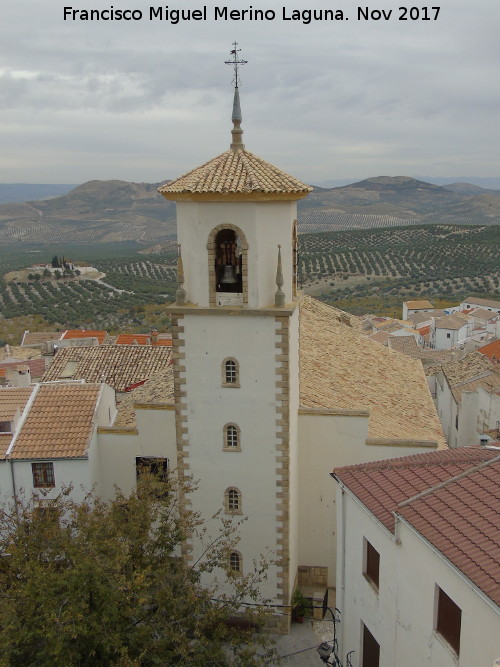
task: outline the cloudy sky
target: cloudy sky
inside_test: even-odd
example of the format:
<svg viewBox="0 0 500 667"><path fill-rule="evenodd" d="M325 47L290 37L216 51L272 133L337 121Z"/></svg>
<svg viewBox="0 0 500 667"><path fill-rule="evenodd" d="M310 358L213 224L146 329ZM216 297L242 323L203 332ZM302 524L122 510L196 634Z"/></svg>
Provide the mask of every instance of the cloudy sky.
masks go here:
<svg viewBox="0 0 500 667"><path fill-rule="evenodd" d="M379 175L403 175L500 177L499 124L500 98L500 47L498 33L500 6L497 0L442 0L437 20L398 20L406 3L386 0L364 6L343 0L286 2L233 0L231 5L207 3L207 20L178 23L149 19L149 6L161 7L150 0L19 0L3 4L0 31L0 182L79 183L94 179L120 179L151 183L174 177L228 149L230 140L232 93L232 70L225 64L233 41L237 40L248 63L241 69L241 93L245 147L305 181L316 184L331 179L359 179ZM142 21L64 21L64 6L80 10L131 9L142 12ZM214 20L215 6L241 10L247 8L274 10L275 20ZM307 8L343 10L346 21L283 21L283 6L287 16ZM393 12L388 20L357 20L357 6ZM177 0L169 9L196 9L204 6L197 0ZM427 15L432 19L436 11L428 5Z"/></svg>

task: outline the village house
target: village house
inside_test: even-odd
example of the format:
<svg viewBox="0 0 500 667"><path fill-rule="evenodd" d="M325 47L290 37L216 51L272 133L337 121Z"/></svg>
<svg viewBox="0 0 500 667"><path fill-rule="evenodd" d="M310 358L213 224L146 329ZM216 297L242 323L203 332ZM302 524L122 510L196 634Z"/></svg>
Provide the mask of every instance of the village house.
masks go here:
<svg viewBox="0 0 500 667"><path fill-rule="evenodd" d="M339 626L339 653L344 665L349 651L352 667L458 667L492 666L500 655L499 633L500 621L500 539L498 481L500 473L500 447L468 447L334 469L333 475L337 488L337 517L338 543L336 604L340 611L342 621Z"/></svg>
<svg viewBox="0 0 500 667"><path fill-rule="evenodd" d="M491 363L487 356L476 351L468 354L462 359L445 363L435 375L436 403L439 417L448 443L450 447L470 446L478 442L481 435L497 427L500 422L500 367Z"/></svg>
<svg viewBox="0 0 500 667"><path fill-rule="evenodd" d="M498 314L500 314L500 301L489 299L478 298L470 296L465 299L459 306L459 310L462 311L470 309L483 308L491 312Z"/></svg>
<svg viewBox="0 0 500 667"><path fill-rule="evenodd" d="M402 319L407 321L410 317L410 316L415 314L430 313L434 312L434 307L432 303L427 300L413 300L411 301L403 302Z"/></svg>
<svg viewBox="0 0 500 667"><path fill-rule="evenodd" d="M457 313L439 318L432 318L430 328L430 345L433 349L440 350L450 349L457 346L458 342L465 342L465 339L471 334L473 326L473 320L468 316L457 312Z"/></svg>

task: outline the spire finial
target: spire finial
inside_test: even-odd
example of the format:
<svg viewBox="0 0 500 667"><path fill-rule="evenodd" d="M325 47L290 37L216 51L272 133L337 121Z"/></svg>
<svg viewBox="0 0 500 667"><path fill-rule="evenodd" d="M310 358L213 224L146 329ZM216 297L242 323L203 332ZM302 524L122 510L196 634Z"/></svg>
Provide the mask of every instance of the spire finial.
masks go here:
<svg viewBox="0 0 500 667"><path fill-rule="evenodd" d="M239 86L241 83L239 76L239 66L246 64L248 62L238 57L238 53L242 50L237 48L238 45L236 41L233 44L233 48L230 52L232 59L224 62L233 66L234 70L233 85L234 83L234 96L232 116L233 127L231 132L232 136L232 142L230 146L232 150L244 150L244 145L242 142L242 137L243 131L240 126L242 119L239 94Z"/></svg>
<svg viewBox="0 0 500 667"><path fill-rule="evenodd" d="M186 301L186 293L183 287L184 281L184 275L182 258L181 253L181 244L178 244L177 272L177 282L176 301L176 305L184 305Z"/></svg>
<svg viewBox="0 0 500 667"><path fill-rule="evenodd" d="M285 304L285 295L282 289L283 284L284 284L282 268L281 251L281 245L278 245L278 258L276 278L277 289L275 293L275 307L283 307Z"/></svg>

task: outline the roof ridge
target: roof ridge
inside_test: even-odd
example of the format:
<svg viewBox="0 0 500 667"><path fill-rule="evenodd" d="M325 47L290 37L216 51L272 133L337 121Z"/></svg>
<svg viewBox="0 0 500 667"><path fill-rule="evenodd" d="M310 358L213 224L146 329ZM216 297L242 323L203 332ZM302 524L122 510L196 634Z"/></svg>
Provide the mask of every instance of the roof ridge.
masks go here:
<svg viewBox="0 0 500 667"><path fill-rule="evenodd" d="M477 465L464 471L425 490L405 500L397 505L398 508L402 508L409 505L415 501L433 493L438 490L447 486L448 484L453 483L483 469L489 465L500 461L500 452L497 456L483 461ZM396 514L395 510L392 514Z"/></svg>

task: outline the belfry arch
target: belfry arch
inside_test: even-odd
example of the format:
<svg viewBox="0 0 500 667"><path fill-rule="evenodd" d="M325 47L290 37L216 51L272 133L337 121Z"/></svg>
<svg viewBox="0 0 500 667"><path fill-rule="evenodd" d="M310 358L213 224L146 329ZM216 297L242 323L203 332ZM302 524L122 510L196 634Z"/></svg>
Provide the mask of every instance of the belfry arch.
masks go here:
<svg viewBox="0 0 500 667"><path fill-rule="evenodd" d="M208 254L209 306L217 306L217 294L241 295L242 304L248 304L248 244L245 236L241 229L231 224L222 224L217 226L210 232L207 244Z"/></svg>

